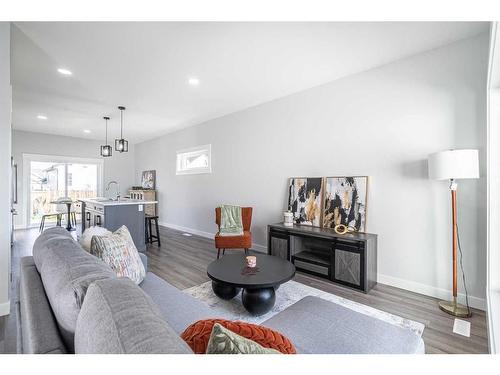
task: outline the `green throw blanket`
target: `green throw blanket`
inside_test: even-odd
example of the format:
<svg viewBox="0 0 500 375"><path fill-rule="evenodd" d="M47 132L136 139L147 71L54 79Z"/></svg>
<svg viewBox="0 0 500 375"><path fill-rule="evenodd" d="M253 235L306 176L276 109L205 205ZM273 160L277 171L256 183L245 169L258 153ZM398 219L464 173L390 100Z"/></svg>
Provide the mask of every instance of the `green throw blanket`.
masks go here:
<svg viewBox="0 0 500 375"><path fill-rule="evenodd" d="M242 220L241 207L237 206L227 205L220 205L221 213L221 221L220 226L219 235L224 236L239 236L243 235L243 227Z"/></svg>

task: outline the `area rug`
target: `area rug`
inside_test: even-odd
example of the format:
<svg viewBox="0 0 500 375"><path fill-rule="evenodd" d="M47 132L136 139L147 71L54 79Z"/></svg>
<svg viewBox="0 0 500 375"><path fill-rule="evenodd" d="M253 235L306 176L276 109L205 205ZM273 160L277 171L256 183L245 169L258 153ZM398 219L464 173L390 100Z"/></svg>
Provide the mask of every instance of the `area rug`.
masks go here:
<svg viewBox="0 0 500 375"><path fill-rule="evenodd" d="M379 310L320 290L291 280L280 286L276 293L276 302L272 310L265 314L260 316L251 316L245 309L242 304L241 297L241 293L236 297L228 301L218 298L212 291L211 281L186 289L183 291L206 303L212 308L217 311L218 315L227 319L245 321L256 324L259 324L270 318L306 296L315 296L343 306L352 310L412 331L421 336L425 327L424 324Z"/></svg>

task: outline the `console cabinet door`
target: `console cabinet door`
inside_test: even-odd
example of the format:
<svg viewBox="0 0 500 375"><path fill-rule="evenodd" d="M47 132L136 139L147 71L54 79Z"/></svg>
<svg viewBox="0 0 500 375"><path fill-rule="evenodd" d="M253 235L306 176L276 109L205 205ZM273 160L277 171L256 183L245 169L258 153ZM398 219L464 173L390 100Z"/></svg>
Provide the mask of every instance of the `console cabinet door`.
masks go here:
<svg viewBox="0 0 500 375"><path fill-rule="evenodd" d="M333 269L331 273L332 281L365 291L365 251L363 242L339 240L334 243L333 254Z"/></svg>
<svg viewBox="0 0 500 375"><path fill-rule="evenodd" d="M270 231L269 234L268 247L269 245L268 251L269 255L277 256L281 258L286 260L290 260L290 247L289 236L287 233L283 233L275 231Z"/></svg>

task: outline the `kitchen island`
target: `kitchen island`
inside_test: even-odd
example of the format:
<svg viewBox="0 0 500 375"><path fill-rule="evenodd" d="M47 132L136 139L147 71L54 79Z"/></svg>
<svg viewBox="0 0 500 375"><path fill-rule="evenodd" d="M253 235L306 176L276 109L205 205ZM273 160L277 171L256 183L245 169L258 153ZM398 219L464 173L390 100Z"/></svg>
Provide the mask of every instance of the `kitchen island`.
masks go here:
<svg viewBox="0 0 500 375"><path fill-rule="evenodd" d="M145 219L144 204L156 204L158 201L150 201L130 199L123 199L115 200L104 198L89 198L87 199L80 199L81 204L82 222L82 233L87 228L94 226L101 226L113 232L123 225L127 227L131 235L138 250L142 252L146 251L145 236Z"/></svg>

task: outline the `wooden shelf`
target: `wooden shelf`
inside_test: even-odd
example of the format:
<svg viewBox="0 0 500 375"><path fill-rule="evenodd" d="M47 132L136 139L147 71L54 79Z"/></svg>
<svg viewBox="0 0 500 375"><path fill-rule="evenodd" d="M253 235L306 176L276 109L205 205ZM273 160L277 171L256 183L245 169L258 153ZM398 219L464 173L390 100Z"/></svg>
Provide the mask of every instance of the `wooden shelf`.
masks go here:
<svg viewBox="0 0 500 375"><path fill-rule="evenodd" d="M330 258L328 254L322 254L317 252L305 251L301 251L301 252L294 254L293 257L294 259L326 267L330 267L331 262Z"/></svg>

